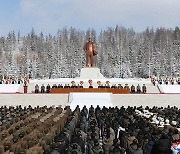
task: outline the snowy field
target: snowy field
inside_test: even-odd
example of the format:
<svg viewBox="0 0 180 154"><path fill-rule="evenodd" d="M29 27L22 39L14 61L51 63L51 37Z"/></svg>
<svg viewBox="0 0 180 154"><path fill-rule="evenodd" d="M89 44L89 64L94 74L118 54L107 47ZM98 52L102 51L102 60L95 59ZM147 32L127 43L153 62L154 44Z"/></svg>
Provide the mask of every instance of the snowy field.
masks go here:
<svg viewBox="0 0 180 154"><path fill-rule="evenodd" d="M107 107L113 107L112 98L111 100L112 94L110 93L70 93L69 97L69 101L68 103L73 110L75 109L78 104L81 109L82 109L85 104L86 104L87 109L88 107L89 109L91 105L95 106L99 105L101 108L105 105Z"/></svg>
<svg viewBox="0 0 180 154"><path fill-rule="evenodd" d="M160 89L161 93L170 93L168 94L173 93L179 93L180 95L180 85L158 85L159 89Z"/></svg>
<svg viewBox="0 0 180 154"><path fill-rule="evenodd" d="M19 84L0 84L0 93L19 93L20 91L19 92L21 85Z"/></svg>
<svg viewBox="0 0 180 154"><path fill-rule="evenodd" d="M122 105L126 107L129 106L141 106L139 105L145 106L149 106L151 107L155 105L161 107L161 106L166 107L169 105L174 106L178 106L176 107L180 108L180 94L122 94L118 95L111 95L111 101L113 106L116 106L121 107ZM27 106L27 105L38 106L36 105L42 106L46 105L49 106L53 105L57 106L62 105L60 106L71 105L71 104L69 104L69 99L70 99L68 94L0 94L1 105L14 106L18 105ZM91 101L89 98L88 100L84 98L85 99L81 99L81 102L79 101L75 104L79 105L81 103L81 107L82 105L86 105L88 106L92 104L96 106L96 105L100 105L109 106L109 103L106 103L106 101L102 101L100 102L96 101L96 104L93 99L92 97ZM72 104L74 107L75 105Z"/></svg>

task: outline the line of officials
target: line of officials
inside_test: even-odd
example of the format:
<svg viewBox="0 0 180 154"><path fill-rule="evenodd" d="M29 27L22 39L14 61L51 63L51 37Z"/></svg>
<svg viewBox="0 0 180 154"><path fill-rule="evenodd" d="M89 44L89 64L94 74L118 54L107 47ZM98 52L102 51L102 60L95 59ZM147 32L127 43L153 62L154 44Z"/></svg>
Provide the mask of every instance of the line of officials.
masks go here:
<svg viewBox="0 0 180 154"><path fill-rule="evenodd" d="M124 89L122 88L126 89L130 89L131 93L145 93L147 92L147 88L145 84L142 85L142 87L138 84L137 86L133 85L132 84L129 88L128 84L125 84L124 88L121 84L118 84L118 86L115 84L111 86L106 84L104 85L98 85L98 88L113 88ZM75 84L73 85L72 83L71 87L69 84L65 84L64 86L61 84L55 84L51 87L49 83L45 88L45 86L43 83L40 87L37 83L35 86L35 93L50 93L50 89L53 88L84 88L83 85L78 85L80 84L76 85ZM91 86L90 84L89 88L93 88L92 84Z"/></svg>

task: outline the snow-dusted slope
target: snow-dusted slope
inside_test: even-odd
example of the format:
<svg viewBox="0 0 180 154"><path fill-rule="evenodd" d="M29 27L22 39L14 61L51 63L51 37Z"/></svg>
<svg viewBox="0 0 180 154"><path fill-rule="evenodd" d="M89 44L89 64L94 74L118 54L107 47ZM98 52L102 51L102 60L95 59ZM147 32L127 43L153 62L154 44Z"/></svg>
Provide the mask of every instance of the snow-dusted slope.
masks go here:
<svg viewBox="0 0 180 154"><path fill-rule="evenodd" d="M23 91L19 91L19 88L22 86L19 84L0 84L0 93L18 93Z"/></svg>
<svg viewBox="0 0 180 154"><path fill-rule="evenodd" d="M179 93L180 95L180 85L158 85L161 92L162 93Z"/></svg>

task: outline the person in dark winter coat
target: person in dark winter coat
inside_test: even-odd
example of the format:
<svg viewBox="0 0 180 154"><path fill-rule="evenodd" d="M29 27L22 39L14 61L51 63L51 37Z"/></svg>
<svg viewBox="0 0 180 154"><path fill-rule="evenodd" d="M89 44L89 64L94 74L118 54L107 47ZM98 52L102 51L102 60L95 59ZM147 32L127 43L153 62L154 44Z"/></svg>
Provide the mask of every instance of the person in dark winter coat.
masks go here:
<svg viewBox="0 0 180 154"><path fill-rule="evenodd" d="M131 87L131 93L135 93L135 86L133 84Z"/></svg>
<svg viewBox="0 0 180 154"><path fill-rule="evenodd" d="M119 144L117 144L113 145L110 149L110 154L121 154L121 146L120 148Z"/></svg>
<svg viewBox="0 0 180 154"><path fill-rule="evenodd" d="M137 148L134 152L133 154L143 154L142 145L140 144L138 144Z"/></svg>
<svg viewBox="0 0 180 154"><path fill-rule="evenodd" d="M110 148L113 144L113 139L111 139L109 132L106 136L106 137L103 142L103 146L104 152L105 154L109 154Z"/></svg>
<svg viewBox="0 0 180 154"><path fill-rule="evenodd" d="M134 154L134 153L138 148L138 144L136 138L135 140L134 138L133 143L131 143L128 149L127 154Z"/></svg>
<svg viewBox="0 0 180 154"><path fill-rule="evenodd" d="M82 154L81 148L77 143L73 143L70 147L68 153L69 154L73 154L71 153L78 154Z"/></svg>
<svg viewBox="0 0 180 154"><path fill-rule="evenodd" d="M159 140L157 141L156 142L153 147L151 153L156 154L171 154L172 153L171 148L171 142L167 135L166 134L162 134Z"/></svg>
<svg viewBox="0 0 180 154"><path fill-rule="evenodd" d="M41 89L41 93L44 93L45 92L45 88L44 84L42 84Z"/></svg>
<svg viewBox="0 0 180 154"><path fill-rule="evenodd" d="M89 154L99 154L100 152L104 152L102 148L99 144L98 140L94 140L94 145L90 150Z"/></svg>
<svg viewBox="0 0 180 154"><path fill-rule="evenodd" d="M35 86L35 93L39 93L39 87L37 83Z"/></svg>
<svg viewBox="0 0 180 154"><path fill-rule="evenodd" d="M151 154L152 149L154 144L154 140L153 142L150 138L150 140L147 141L149 142L145 145L144 149L144 153L147 154Z"/></svg>
<svg viewBox="0 0 180 154"><path fill-rule="evenodd" d="M49 93L51 88L49 84L46 86L46 92Z"/></svg>

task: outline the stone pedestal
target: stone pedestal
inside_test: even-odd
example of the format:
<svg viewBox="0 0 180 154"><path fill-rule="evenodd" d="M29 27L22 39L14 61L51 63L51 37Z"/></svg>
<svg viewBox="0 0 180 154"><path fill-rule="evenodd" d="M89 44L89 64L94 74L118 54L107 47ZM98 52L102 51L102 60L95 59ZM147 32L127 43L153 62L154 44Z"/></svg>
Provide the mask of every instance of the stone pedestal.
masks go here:
<svg viewBox="0 0 180 154"><path fill-rule="evenodd" d="M100 73L100 69L95 67L85 67L87 68L83 68L81 69L80 78L85 79L105 79L105 77Z"/></svg>

